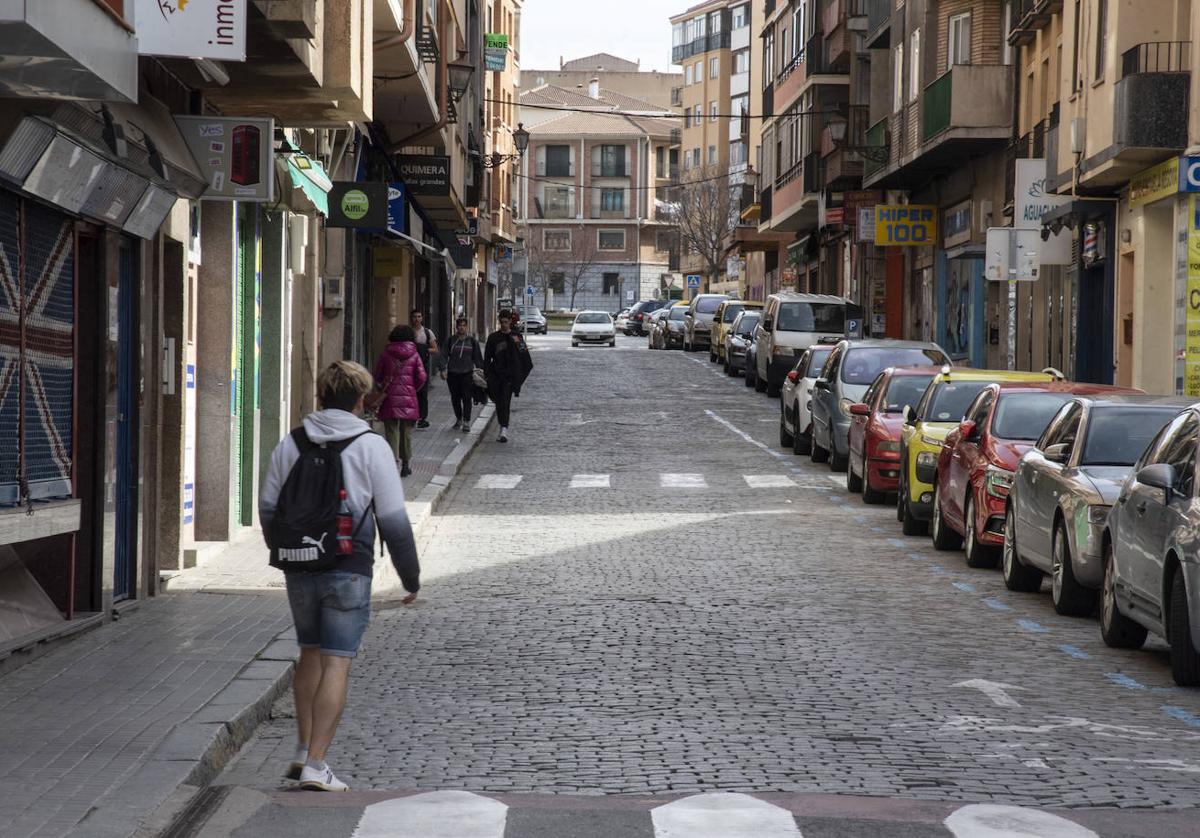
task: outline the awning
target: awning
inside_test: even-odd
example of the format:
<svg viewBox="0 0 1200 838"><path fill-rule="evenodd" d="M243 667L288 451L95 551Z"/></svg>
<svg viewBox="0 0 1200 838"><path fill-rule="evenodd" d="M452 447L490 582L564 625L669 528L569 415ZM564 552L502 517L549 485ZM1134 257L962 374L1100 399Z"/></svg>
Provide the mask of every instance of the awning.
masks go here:
<svg viewBox="0 0 1200 838"><path fill-rule="evenodd" d="M947 260L966 259L983 259L986 255L986 246L983 244L970 242L945 249Z"/></svg>
<svg viewBox="0 0 1200 838"><path fill-rule="evenodd" d="M300 189L318 211L323 215L328 216L328 192L332 185L321 163L301 154L287 156L287 168L293 187Z"/></svg>
<svg viewBox="0 0 1200 838"><path fill-rule="evenodd" d="M1042 217L1042 226L1057 235L1063 228L1076 229L1083 223L1101 216L1115 212L1117 205L1117 200L1105 200L1080 198L1068 202L1045 212Z"/></svg>

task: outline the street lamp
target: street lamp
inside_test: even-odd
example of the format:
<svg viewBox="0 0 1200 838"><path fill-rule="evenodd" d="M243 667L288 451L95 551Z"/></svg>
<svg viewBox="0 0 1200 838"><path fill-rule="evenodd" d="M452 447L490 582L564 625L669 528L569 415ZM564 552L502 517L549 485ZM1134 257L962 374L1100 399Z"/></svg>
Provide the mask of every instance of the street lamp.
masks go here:
<svg viewBox="0 0 1200 838"><path fill-rule="evenodd" d="M527 150L531 133L523 128L523 123L519 123L517 128L513 133L514 142L518 157L523 157Z"/></svg>
<svg viewBox="0 0 1200 838"><path fill-rule="evenodd" d="M847 144L846 139L848 128L848 120L842 114L835 112L829 116L826 124L830 132L830 137L836 147L845 152L857 153L868 160L878 163L886 163L889 157L889 150L887 146L856 146Z"/></svg>
<svg viewBox="0 0 1200 838"><path fill-rule="evenodd" d="M475 70L475 66L462 60L458 60L448 64L449 78L449 87L451 96L455 102L461 101L469 86L471 78Z"/></svg>
<svg viewBox="0 0 1200 838"><path fill-rule="evenodd" d="M523 124L519 124L517 129L513 132L513 136L516 153L508 155L494 152L483 160L484 168L497 168L510 161L514 162L523 158L527 150L530 136L529 132L523 128Z"/></svg>

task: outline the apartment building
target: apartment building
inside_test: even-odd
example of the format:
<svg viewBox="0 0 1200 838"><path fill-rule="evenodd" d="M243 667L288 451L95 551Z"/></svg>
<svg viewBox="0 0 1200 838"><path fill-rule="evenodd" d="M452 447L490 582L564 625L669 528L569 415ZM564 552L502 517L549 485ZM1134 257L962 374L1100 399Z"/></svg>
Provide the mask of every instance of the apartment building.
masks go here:
<svg viewBox="0 0 1200 838"><path fill-rule="evenodd" d="M681 74L661 71L642 71L639 61L633 61L603 52L579 58L561 61L558 69L528 69L521 74L522 90L549 85L570 90L585 90L592 78L602 78L605 90L628 95L662 108L673 107L672 93L680 84Z"/></svg>

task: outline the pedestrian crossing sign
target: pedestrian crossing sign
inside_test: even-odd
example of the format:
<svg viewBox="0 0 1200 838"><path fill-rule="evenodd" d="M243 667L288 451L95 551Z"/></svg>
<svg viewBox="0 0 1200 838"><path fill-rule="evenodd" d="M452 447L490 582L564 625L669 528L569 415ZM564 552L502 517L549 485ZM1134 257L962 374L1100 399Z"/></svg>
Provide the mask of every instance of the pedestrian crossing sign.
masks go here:
<svg viewBox="0 0 1200 838"><path fill-rule="evenodd" d="M690 274L686 277L688 289L701 288L701 275L697 274Z"/></svg>

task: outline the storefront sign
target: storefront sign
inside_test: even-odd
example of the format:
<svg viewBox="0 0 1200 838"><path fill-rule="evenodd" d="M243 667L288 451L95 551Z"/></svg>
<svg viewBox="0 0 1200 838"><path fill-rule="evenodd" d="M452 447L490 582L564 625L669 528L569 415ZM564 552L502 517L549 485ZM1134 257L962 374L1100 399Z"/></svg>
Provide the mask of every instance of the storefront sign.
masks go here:
<svg viewBox="0 0 1200 838"><path fill-rule="evenodd" d="M857 217L861 208L872 208L883 200L883 193L879 190L852 190L843 193L842 204L846 211L847 217L852 219Z"/></svg>
<svg viewBox="0 0 1200 838"><path fill-rule="evenodd" d="M1020 159L1016 160L1014 195L1014 227L1042 231L1042 218L1047 212L1070 201L1070 197L1048 193L1046 189L1046 160L1038 158L1032 159ZM1038 250L1040 265L1068 265L1072 263L1071 250L1073 234L1068 230L1062 230L1042 243Z"/></svg>
<svg viewBox="0 0 1200 838"><path fill-rule="evenodd" d="M857 229L859 242L875 242L875 206L870 207L863 207L858 210L858 224Z"/></svg>
<svg viewBox="0 0 1200 838"><path fill-rule="evenodd" d="M373 275L379 277L396 277L404 275L405 263L408 249L399 247L375 246L372 250L372 259Z"/></svg>
<svg viewBox="0 0 1200 838"><path fill-rule="evenodd" d="M387 228L389 232L399 235L408 235L408 205L404 183L389 183L388 188L388 215Z"/></svg>
<svg viewBox="0 0 1200 838"><path fill-rule="evenodd" d="M935 245L937 237L937 207L928 205L879 205L875 207L876 222L875 242L877 246L908 246Z"/></svg>
<svg viewBox="0 0 1200 838"><path fill-rule="evenodd" d="M406 155L398 157L397 161L401 175L410 194L421 196L450 196L450 156L422 156Z"/></svg>
<svg viewBox="0 0 1200 838"><path fill-rule="evenodd" d="M175 121L187 146L209 185L201 200L265 202L274 200L274 166L272 162L274 130L274 121L270 119L175 116Z"/></svg>
<svg viewBox="0 0 1200 838"><path fill-rule="evenodd" d="M1172 196L1178 192L1180 187L1180 162L1178 158L1172 158L1152 168L1135 175L1130 179L1129 204L1131 209Z"/></svg>
<svg viewBox="0 0 1200 838"><path fill-rule="evenodd" d="M825 219L826 225L841 225L844 223L845 213L844 207L834 207L825 209Z"/></svg>
<svg viewBox="0 0 1200 838"><path fill-rule="evenodd" d="M949 248L969 241L971 237L972 215L972 202L968 199L946 210L944 217L944 247Z"/></svg>
<svg viewBox="0 0 1200 838"><path fill-rule="evenodd" d="M248 13L248 0L136 0L137 41L139 54L242 62L246 60L246 29Z"/></svg>
<svg viewBox="0 0 1200 838"><path fill-rule="evenodd" d="M509 35L500 33L487 33L485 36L485 49L494 49L507 50L509 46Z"/></svg>
<svg viewBox="0 0 1200 838"><path fill-rule="evenodd" d="M507 69L507 65L508 53L507 49L486 48L484 56L485 66L485 71L494 72L502 72Z"/></svg>
<svg viewBox="0 0 1200 838"><path fill-rule="evenodd" d="M388 184L379 182L334 181L328 196L329 212L326 227L384 230L389 222L388 203Z"/></svg>
<svg viewBox="0 0 1200 838"><path fill-rule="evenodd" d="M1179 191L1187 193L1200 192L1200 157L1195 156L1181 158L1178 162L1179 168L1179 178L1178 187Z"/></svg>
<svg viewBox="0 0 1200 838"><path fill-rule="evenodd" d="M1183 395L1200 396L1200 226L1194 223L1189 226L1187 238L1188 242L1187 275L1187 300L1185 330ZM1200 217L1200 197L1194 195L1191 199L1192 218Z"/></svg>

